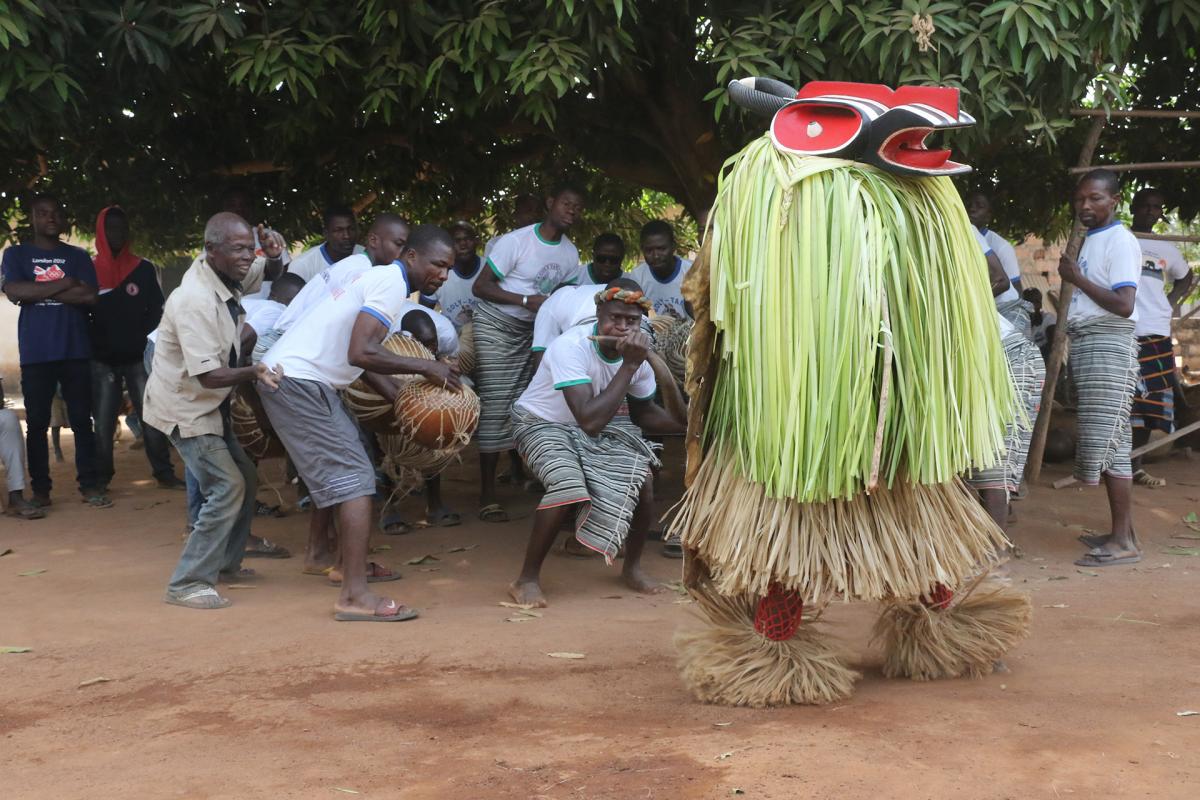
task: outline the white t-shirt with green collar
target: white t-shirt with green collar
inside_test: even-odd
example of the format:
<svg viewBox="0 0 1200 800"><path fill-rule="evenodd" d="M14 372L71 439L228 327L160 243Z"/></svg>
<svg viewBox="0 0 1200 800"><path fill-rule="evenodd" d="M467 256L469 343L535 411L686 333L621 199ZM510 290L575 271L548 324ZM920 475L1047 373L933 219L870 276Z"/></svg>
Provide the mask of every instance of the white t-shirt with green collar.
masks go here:
<svg viewBox="0 0 1200 800"><path fill-rule="evenodd" d="M560 285L577 283L580 270L578 250L565 235L556 243L541 238L539 223L507 233L498 240L487 258L487 266L497 278L501 289L520 295L550 295ZM534 312L519 305L496 306L510 316L531 322L535 316Z"/></svg>
<svg viewBox="0 0 1200 800"><path fill-rule="evenodd" d="M608 360L589 337L597 332L595 326L582 325L571 328L556 338L546 350L541 363L528 387L514 404L546 421L572 425L578 424L563 395L563 389L577 385L590 385L593 397L599 395L611 382L623 363L623 359ZM636 400L652 399L656 390L655 376L648 362L643 362L638 368L629 384L627 396Z"/></svg>

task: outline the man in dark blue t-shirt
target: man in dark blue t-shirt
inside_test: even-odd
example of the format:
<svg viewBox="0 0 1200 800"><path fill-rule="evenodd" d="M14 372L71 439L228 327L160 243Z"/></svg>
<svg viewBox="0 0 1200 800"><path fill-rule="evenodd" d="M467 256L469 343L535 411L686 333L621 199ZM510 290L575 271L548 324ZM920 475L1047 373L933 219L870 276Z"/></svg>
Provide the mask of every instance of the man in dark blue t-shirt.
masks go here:
<svg viewBox="0 0 1200 800"><path fill-rule="evenodd" d="M10 300L22 306L17 329L27 427L27 457L35 504L49 506L51 486L47 434L56 387L61 387L75 441L75 460L79 489L90 506L106 507L112 504L97 485L94 439L91 414L91 381L88 307L95 303L97 296L96 274L91 259L84 250L61 242L60 206L56 198L37 194L28 205L33 233L31 241L7 248L0 263L4 281L3 290Z"/></svg>

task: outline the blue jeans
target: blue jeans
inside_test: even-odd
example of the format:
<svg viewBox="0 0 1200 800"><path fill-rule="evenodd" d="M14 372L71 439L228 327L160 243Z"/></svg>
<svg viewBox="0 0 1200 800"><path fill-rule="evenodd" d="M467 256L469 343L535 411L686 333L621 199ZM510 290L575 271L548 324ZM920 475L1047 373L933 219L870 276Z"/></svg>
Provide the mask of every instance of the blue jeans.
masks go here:
<svg viewBox="0 0 1200 800"><path fill-rule="evenodd" d="M114 364L92 360L92 405L95 424L95 442L97 481L99 486L107 488L114 475L113 440L117 425L118 409L121 402L122 386L128 393L136 413L140 418L147 375L141 362ZM157 429L149 428L143 435L145 453L152 468L153 476L160 481L174 480L174 469L171 463L167 439Z"/></svg>
<svg viewBox="0 0 1200 800"><path fill-rule="evenodd" d="M49 448L47 437L51 416L51 405L57 388L61 387L75 441L75 462L78 486L85 495L100 488L97 480L95 440L92 423L92 408L91 365L88 359L69 360L21 365L21 378L26 414L26 452L33 493L37 495L49 495L52 487L49 469Z"/></svg>
<svg viewBox="0 0 1200 800"><path fill-rule="evenodd" d="M197 588L216 586L219 572L232 572L240 568L254 512L257 483L256 466L243 451L232 431L229 419L225 417L222 436L206 435L182 438L176 428L169 436L199 490L201 502L195 522L168 587L168 593L179 594Z"/></svg>

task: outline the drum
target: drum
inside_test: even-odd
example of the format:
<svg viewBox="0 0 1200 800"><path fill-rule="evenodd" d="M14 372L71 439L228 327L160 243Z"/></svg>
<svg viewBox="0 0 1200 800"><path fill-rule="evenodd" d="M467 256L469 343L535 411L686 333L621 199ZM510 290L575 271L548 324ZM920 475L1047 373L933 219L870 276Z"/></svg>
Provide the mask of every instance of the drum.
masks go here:
<svg viewBox="0 0 1200 800"><path fill-rule="evenodd" d="M475 350L473 338L473 323L467 323L459 333L459 344L458 363L461 374L472 378L476 363Z"/></svg>
<svg viewBox="0 0 1200 800"><path fill-rule="evenodd" d="M432 450L441 450L464 446L468 443L478 424L480 408L478 396L469 388L464 386L460 392L448 390L424 380L407 382L401 389L395 402L395 416L400 426L400 433L422 447Z"/></svg>
<svg viewBox="0 0 1200 800"><path fill-rule="evenodd" d="M245 452L255 462L268 458L284 457L286 452L281 442L269 426L263 426L255 409L257 398L247 396L253 394L254 389L248 385L238 386L231 394L230 414L232 431Z"/></svg>
<svg viewBox="0 0 1200 800"><path fill-rule="evenodd" d="M362 426L371 431L382 434L395 434L401 431L400 422L397 418L395 408L360 378L344 390L343 396L345 404L355 415ZM433 360L433 356L427 348L411 337L400 334L393 334L385 339L382 344L389 351L399 356L411 358ZM398 375L394 377L403 384L424 380L420 375Z"/></svg>
<svg viewBox="0 0 1200 800"><path fill-rule="evenodd" d="M654 333L654 350L661 355L678 385L682 388L685 383L688 340L694 323L690 320L683 319L667 314L655 316L650 323Z"/></svg>

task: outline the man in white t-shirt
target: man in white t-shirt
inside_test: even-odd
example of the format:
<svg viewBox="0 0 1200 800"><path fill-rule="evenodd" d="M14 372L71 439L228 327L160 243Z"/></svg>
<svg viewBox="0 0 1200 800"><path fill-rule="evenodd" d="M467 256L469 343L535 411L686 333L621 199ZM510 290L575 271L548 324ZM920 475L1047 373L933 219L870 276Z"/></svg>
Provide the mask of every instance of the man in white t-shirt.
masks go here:
<svg viewBox="0 0 1200 800"><path fill-rule="evenodd" d="M662 589L641 570L640 560L652 517L651 468L659 464L653 446L627 425L613 424L618 408L627 400L632 421L647 434L676 434L685 432L686 424L652 403L657 383L647 362L651 339L639 327L651 304L640 292L614 285L596 294L597 322L593 327L576 326L552 341L534 378L511 410L518 451L547 490L536 512L532 532L521 573L508 590L514 602L541 607L547 604L540 586L540 569L570 508L575 512L576 540L585 547L603 554L610 565L625 545L622 579L631 589L648 594Z"/></svg>
<svg viewBox="0 0 1200 800"><path fill-rule="evenodd" d="M433 297L422 298L422 302L431 306L435 303L440 307L441 313L453 323L455 329L459 331L470 322L479 301L473 291L473 286L485 262L476 252L478 241L478 234L468 222L460 220L452 225L449 231L455 242L455 263L446 281Z"/></svg>
<svg viewBox="0 0 1200 800"><path fill-rule="evenodd" d="M305 285L303 277L286 271L273 282L268 298L246 298L241 302L246 316L240 332L241 346L240 350L244 357L248 356L252 351L259 335L272 329L279 318Z"/></svg>
<svg viewBox="0 0 1200 800"><path fill-rule="evenodd" d="M1060 278L1075 285L1066 321L1070 345L1070 371L1078 393L1078 436L1074 476L1085 485L1105 484L1112 518L1111 534L1103 537L1081 537L1092 549L1075 563L1080 566L1096 567L1135 563L1142 559L1133 525L1131 507L1132 484L1130 406L1137 378L1135 327L1137 320L1136 297L1141 270L1142 252L1134 235L1115 217L1121 191L1116 173L1099 168L1086 173L1076 186L1073 203L1078 220L1088 229L1077 262L1062 256L1059 266Z"/></svg>
<svg viewBox="0 0 1200 800"><path fill-rule="evenodd" d="M307 283L324 270L352 255L363 252L364 248L357 243L358 233L356 218L353 210L345 206L330 206L323 211L323 228L324 242L318 246L310 248L293 260L287 267L287 272L298 275Z"/></svg>
<svg viewBox="0 0 1200 800"><path fill-rule="evenodd" d="M1010 518L1010 498L1019 490L1028 454L1033 424L1037 417L1045 375L1044 362L1036 346L997 310L996 315L1000 338L1018 402L1013 417L1006 425L1004 449L993 466L969 471L965 477L967 482L978 494L983 505L1000 529L1007 532ZM993 295L998 296L1012 286L1000 260L981 233L976 230L976 237L987 261Z"/></svg>
<svg viewBox="0 0 1200 800"><path fill-rule="evenodd" d="M615 249L610 237L615 237L618 244L622 240L614 234L602 234L596 241L593 252L593 261L584 268L582 278L587 282L578 286L564 286L555 291L543 304L535 319L532 344L535 372L540 363L542 355L551 342L568 329L596 319L595 294L611 282L621 277L621 257L611 258Z"/></svg>
<svg viewBox="0 0 1200 800"><path fill-rule="evenodd" d="M443 282L453 259L453 245L447 232L435 226L417 226L412 231L401 262L366 270L342 290L322 301L301 323L288 330L264 356L262 363L284 375L276 390L259 392L275 433L280 437L314 503L305 568L328 566L331 580L340 581L342 590L334 611L338 621L401 621L415 617L417 612L369 592L368 580L393 580L397 574L368 561L367 548L372 519L372 498L376 490L374 465L359 439L357 426L336 392L365 374L418 374L439 385L460 389L457 370L443 362L399 357L381 345L403 308L411 287L430 294ZM374 226L387 242L398 242L403 226L401 218L384 214ZM335 514L340 548L336 563L328 563L327 541ZM395 259L401 254L393 250L382 255Z"/></svg>
<svg viewBox="0 0 1200 800"><path fill-rule="evenodd" d="M477 434L481 469L480 519L490 522L507 522L508 514L495 498L496 469L500 454L513 449L511 406L528 384L533 373L532 339L535 315L550 294L561 285L577 283L579 275L579 252L565 235L582 214L586 197L582 189L569 185L557 186L546 199L546 215L542 221L502 236L495 244L472 289L479 301L474 314L473 330L476 359L475 380L481 406L480 420Z"/></svg>
<svg viewBox="0 0 1200 800"><path fill-rule="evenodd" d="M1020 293L1022 288L1020 267L1013 245L989 227L992 217L992 207L989 197L977 191L968 194L964 199L964 204L971 222L979 232L987 246L996 256L1011 284L1003 293L995 298L998 311L1025 335L1032 340L1032 330L1029 318L1032 308Z"/></svg>
<svg viewBox="0 0 1200 800"><path fill-rule="evenodd" d="M1171 242L1142 237L1153 232L1153 226L1164 217L1165 196L1155 188L1146 188L1135 194L1131 203L1134 231L1142 252L1141 273L1137 294L1137 321L1135 331L1138 340L1140 379L1132 410L1132 444L1135 449L1148 443L1152 429L1170 434L1174 429L1174 392L1176 367L1171 334L1171 321L1174 311L1193 286L1193 273L1178 249ZM1133 462L1135 483L1153 488L1165 486L1165 479L1151 475L1141 468L1140 458ZM1173 285L1169 294L1165 285L1169 282Z"/></svg>
<svg viewBox="0 0 1200 800"><path fill-rule="evenodd" d="M621 236L613 232L603 232L594 240L592 248L592 261L582 267L579 282L583 284L604 285L622 274L626 250L625 244Z"/></svg>
<svg viewBox="0 0 1200 800"><path fill-rule="evenodd" d="M536 223L544 214L544 198L534 194L522 193L514 197L512 203L512 215L510 219L502 221L508 226L501 229L517 230ZM483 255L484 261L490 256L491 251L502 235L497 235L488 240L484 246Z"/></svg>
<svg viewBox="0 0 1200 800"><path fill-rule="evenodd" d="M1033 309L1030 315L1030 324L1033 342L1038 347L1044 358L1048 356L1049 348L1052 342L1052 335L1057 322L1057 314L1051 309L1047 307L1041 290L1035 287L1028 287L1022 291L1022 297Z"/></svg>
<svg viewBox="0 0 1200 800"><path fill-rule="evenodd" d="M630 272L630 277L643 287L646 297L651 300L655 314L668 314L685 319L692 318L691 309L681 294L681 286L691 266L692 262L677 255L674 230L670 224L663 220L652 220L644 225L640 234L640 246L644 260Z"/></svg>
<svg viewBox="0 0 1200 800"><path fill-rule="evenodd" d="M409 233L409 223L402 218L391 215L381 215L368 231L366 248L362 252L351 255L324 269L305 285L279 317L271 330L258 332L258 342L254 350L253 359L256 363L282 335L325 299L341 291L359 275L374 266L392 263L391 253L403 252Z"/></svg>

